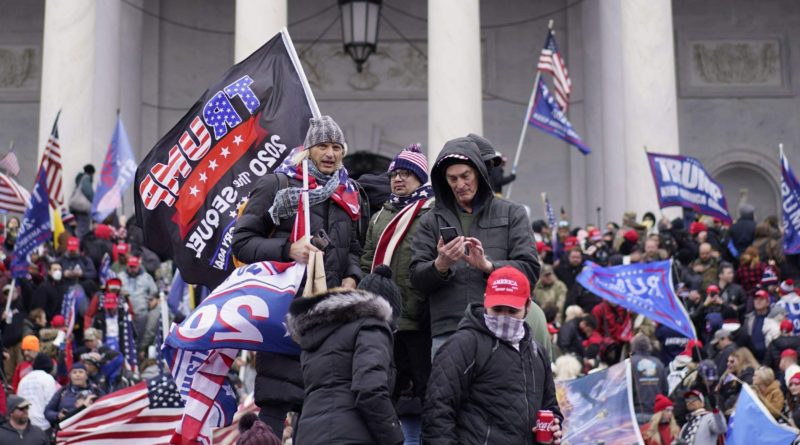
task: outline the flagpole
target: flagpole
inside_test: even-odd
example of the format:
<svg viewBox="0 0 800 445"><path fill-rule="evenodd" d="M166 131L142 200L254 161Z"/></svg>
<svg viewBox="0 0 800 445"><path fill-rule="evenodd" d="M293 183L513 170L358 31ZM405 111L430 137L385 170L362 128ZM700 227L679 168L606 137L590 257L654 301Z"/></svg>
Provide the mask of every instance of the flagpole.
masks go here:
<svg viewBox="0 0 800 445"><path fill-rule="evenodd" d="M524 141L532 111L533 104L541 76L541 72L538 68L538 57L537 59L537 66L536 75L532 90L527 107L514 159L512 166L512 175L516 174L521 153L521 151ZM508 187L506 193L505 198L509 200L513 187L514 182L511 182ZM548 33L552 31L554 23L555 22L551 19L548 24Z"/></svg>
<svg viewBox="0 0 800 445"><path fill-rule="evenodd" d="M5 318L6 324L10 325L12 321L13 316L10 309L11 304L14 294L16 286L16 278L12 278L11 288L8 295L5 307Z"/></svg>
<svg viewBox="0 0 800 445"><path fill-rule="evenodd" d="M547 193L542 191L541 196L543 207L543 212L545 217L545 221L548 221L549 217L547 213L547 202L546 204L547 197Z"/></svg>
<svg viewBox="0 0 800 445"><path fill-rule="evenodd" d="M307 158L302 161L303 173L303 190L302 195L304 220L303 222L304 226L304 230L303 237L307 242L310 242L310 225L309 202L309 196L308 192L309 188L308 159Z"/></svg>

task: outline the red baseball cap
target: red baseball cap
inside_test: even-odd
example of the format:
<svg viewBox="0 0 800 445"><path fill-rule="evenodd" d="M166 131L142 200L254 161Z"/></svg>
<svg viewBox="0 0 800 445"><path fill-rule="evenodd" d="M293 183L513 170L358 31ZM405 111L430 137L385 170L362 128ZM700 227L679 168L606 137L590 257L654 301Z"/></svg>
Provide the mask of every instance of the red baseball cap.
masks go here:
<svg viewBox="0 0 800 445"><path fill-rule="evenodd" d="M78 251L80 242L78 238L76 237L70 237L67 241L67 248L66 246L67 251Z"/></svg>
<svg viewBox="0 0 800 445"><path fill-rule="evenodd" d="M524 273L511 266L504 266L492 272L487 280L484 307L507 306L517 309L523 309L530 298L530 283Z"/></svg>
<svg viewBox="0 0 800 445"><path fill-rule="evenodd" d="M64 326L65 324L65 320L63 316L59 314L54 316L53 317L51 321L51 326L54 328L59 328Z"/></svg>
<svg viewBox="0 0 800 445"><path fill-rule="evenodd" d="M578 241L577 237L573 236L569 236L564 240L564 244L565 250L570 250L578 245Z"/></svg>
<svg viewBox="0 0 800 445"><path fill-rule="evenodd" d="M680 354L681 355L692 357L694 348L698 348L702 349L703 345L702 341L693 339L688 341L684 349Z"/></svg>
<svg viewBox="0 0 800 445"><path fill-rule="evenodd" d="M701 222L691 222L689 229L690 234L692 235L696 235L700 233L700 232L707 231L707 229L706 225Z"/></svg>
<svg viewBox="0 0 800 445"><path fill-rule="evenodd" d="M106 282L106 289L110 291L110 290L114 289L118 290L122 287L122 283L121 279L117 278L109 278Z"/></svg>
<svg viewBox="0 0 800 445"><path fill-rule="evenodd" d="M797 372L791 377L789 383L792 384L792 383L796 384L800 384L800 372Z"/></svg>
<svg viewBox="0 0 800 445"><path fill-rule="evenodd" d="M544 252L547 252L552 250L545 242L539 241L540 242L536 242L536 248L538 253L540 254Z"/></svg>
<svg viewBox="0 0 800 445"><path fill-rule="evenodd" d="M106 292L104 295L104 301L103 301L105 309L116 309L118 306L118 297L116 293L110 292Z"/></svg>
<svg viewBox="0 0 800 445"><path fill-rule="evenodd" d="M757 291L756 290L754 297L757 298L764 298L769 299L770 297L768 292L762 289Z"/></svg>
<svg viewBox="0 0 800 445"><path fill-rule="evenodd" d="M714 284L707 286L706 293L707 295L714 294L719 294L720 292L720 288L716 285L712 285Z"/></svg>
<svg viewBox="0 0 800 445"><path fill-rule="evenodd" d="M788 348L783 350L780 355L780 358L789 357L793 357L797 358L798 354L796 350Z"/></svg>
<svg viewBox="0 0 800 445"><path fill-rule="evenodd" d="M132 256L128 258L127 265L129 267L137 267L140 265L140 261L139 257L133 256Z"/></svg>
<svg viewBox="0 0 800 445"><path fill-rule="evenodd" d="M785 319L781 321L780 326L780 330L783 332L789 332L793 331L793 325L792 321L788 319Z"/></svg>
<svg viewBox="0 0 800 445"><path fill-rule="evenodd" d="M625 240L626 240L631 243L637 243L639 239L639 235L637 231L632 229L627 231L626 231L623 236Z"/></svg>

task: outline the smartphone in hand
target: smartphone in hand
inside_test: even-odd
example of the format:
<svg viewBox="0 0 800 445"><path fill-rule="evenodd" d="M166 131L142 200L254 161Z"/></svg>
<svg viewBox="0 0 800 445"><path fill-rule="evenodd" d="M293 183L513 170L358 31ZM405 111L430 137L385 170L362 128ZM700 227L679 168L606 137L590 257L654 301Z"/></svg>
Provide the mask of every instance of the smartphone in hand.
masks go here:
<svg viewBox="0 0 800 445"><path fill-rule="evenodd" d="M440 230L440 235L444 243L447 244L453 240L458 237L457 230L453 227L441 227Z"/></svg>

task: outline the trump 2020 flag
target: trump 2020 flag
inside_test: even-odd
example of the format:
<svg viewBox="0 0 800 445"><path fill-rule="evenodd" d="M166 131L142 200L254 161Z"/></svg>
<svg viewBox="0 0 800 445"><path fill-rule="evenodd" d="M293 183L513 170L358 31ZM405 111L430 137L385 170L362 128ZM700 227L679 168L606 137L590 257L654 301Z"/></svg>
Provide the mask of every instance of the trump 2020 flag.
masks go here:
<svg viewBox="0 0 800 445"><path fill-rule="evenodd" d="M529 124L545 132L574 146L585 155L589 154L591 151L574 129L564 113L557 105L543 79L540 76L529 122Z"/></svg>
<svg viewBox="0 0 800 445"><path fill-rule="evenodd" d="M111 213L122 206L122 199L125 192L132 183L137 166L129 140L120 116L118 116L117 123L100 172L100 179L95 192L92 204L92 215L95 221L101 222Z"/></svg>
<svg viewBox="0 0 800 445"><path fill-rule="evenodd" d="M660 208L673 206L688 207L693 209L699 213L717 218L729 225L732 221L728 209L722 186L713 180L711 176L697 159L689 156L647 153L658 197Z"/></svg>
<svg viewBox="0 0 800 445"><path fill-rule="evenodd" d="M292 149L303 144L310 118L319 113L288 34L285 29L246 59L231 68L203 94L185 116L156 145L138 167L136 174L135 206L137 219L144 232L145 245L159 254L173 259L187 283L208 285L211 289L220 284L234 269L231 253L237 207L248 195L258 180L278 167Z"/></svg>
<svg viewBox="0 0 800 445"><path fill-rule="evenodd" d="M624 265L609 267L602 267L590 261L585 262L582 272L578 275L577 280L585 289L602 298L644 316L673 329L689 338L697 338L691 319L673 290L671 274L671 260L641 264Z"/></svg>
<svg viewBox="0 0 800 445"><path fill-rule="evenodd" d="M782 210L784 230L783 239L783 248L786 253L793 254L800 252L800 185L793 173L787 159L781 149L781 180Z"/></svg>
<svg viewBox="0 0 800 445"><path fill-rule="evenodd" d="M751 445L755 444L790 445L798 435L798 431L785 425L778 424L774 418L760 401L755 393L749 385L744 384L740 392L735 406L735 410L728 423L728 429L725 444L730 445Z"/></svg>
<svg viewBox="0 0 800 445"><path fill-rule="evenodd" d="M14 278L25 277L28 273L28 256L35 248L52 238L52 230L46 179L46 168L40 168L38 173L36 182L31 194L31 199L25 211L11 260L11 273Z"/></svg>

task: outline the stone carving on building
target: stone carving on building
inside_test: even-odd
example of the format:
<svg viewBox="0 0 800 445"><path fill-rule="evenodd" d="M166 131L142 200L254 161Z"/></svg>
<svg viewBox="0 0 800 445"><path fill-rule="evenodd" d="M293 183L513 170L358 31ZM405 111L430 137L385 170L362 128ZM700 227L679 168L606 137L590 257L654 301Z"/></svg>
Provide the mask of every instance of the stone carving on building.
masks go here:
<svg viewBox="0 0 800 445"><path fill-rule="evenodd" d="M40 73L39 66L39 51L38 47L32 46L10 45L0 46L0 95L5 96L9 93L29 91L35 91L38 86L38 82Z"/></svg>
<svg viewBox="0 0 800 445"><path fill-rule="evenodd" d="M347 53L343 51L341 41L322 41L310 46L305 42L297 42L298 53L310 85L316 97L323 99L346 99L360 98L379 99L383 98L402 99L425 98L427 83L427 61L423 55L404 41L380 41L377 52L370 56L361 73L357 72L355 64ZM418 48L425 48L424 42L414 42Z"/></svg>
<svg viewBox="0 0 800 445"><path fill-rule="evenodd" d="M790 94L790 87L788 83L788 66L785 53L786 49L781 39L735 39L719 40L685 39L680 46L681 82L681 91L683 95L694 96L739 96L762 95L781 95Z"/></svg>

